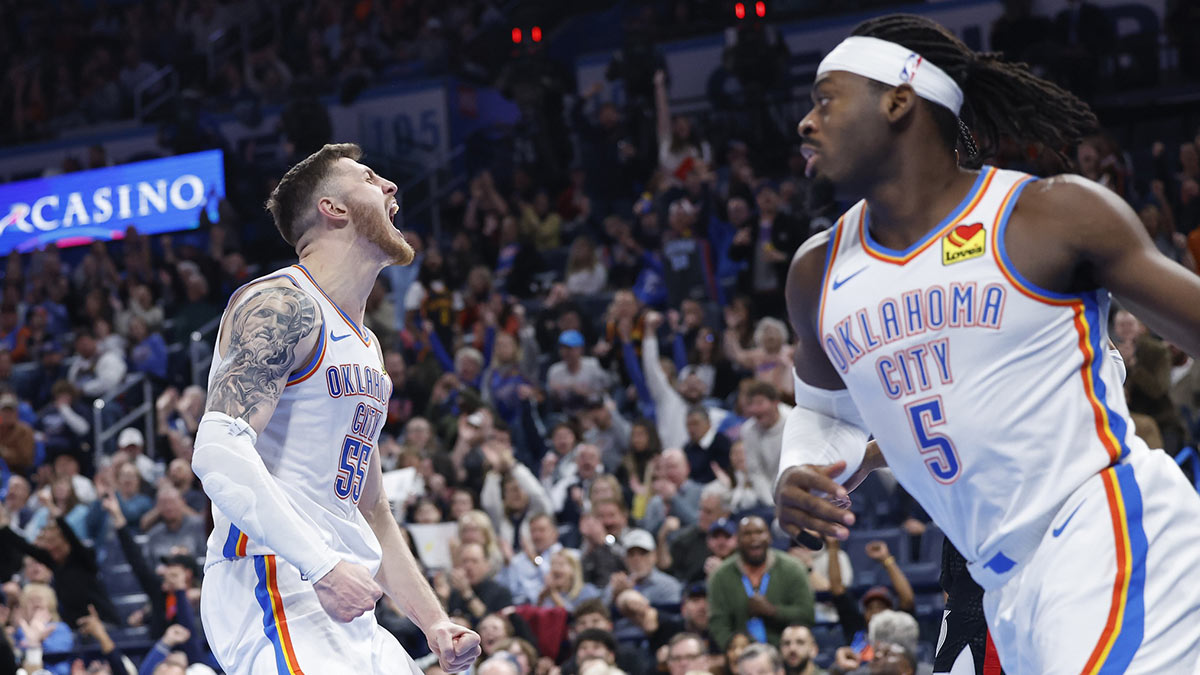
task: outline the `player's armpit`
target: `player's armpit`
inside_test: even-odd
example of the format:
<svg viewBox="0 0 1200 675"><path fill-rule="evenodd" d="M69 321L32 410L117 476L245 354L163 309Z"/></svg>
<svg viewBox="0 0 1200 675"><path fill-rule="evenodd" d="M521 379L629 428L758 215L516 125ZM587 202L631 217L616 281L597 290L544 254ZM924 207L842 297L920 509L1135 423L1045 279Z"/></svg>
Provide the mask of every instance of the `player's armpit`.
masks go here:
<svg viewBox="0 0 1200 675"><path fill-rule="evenodd" d="M229 340L221 366L215 376L212 389L209 393L207 409L246 420L256 432L261 432L273 412L287 382L287 377L313 349L318 335L320 316L319 308L307 293L291 287L271 286L255 290L233 310L227 329Z"/></svg>

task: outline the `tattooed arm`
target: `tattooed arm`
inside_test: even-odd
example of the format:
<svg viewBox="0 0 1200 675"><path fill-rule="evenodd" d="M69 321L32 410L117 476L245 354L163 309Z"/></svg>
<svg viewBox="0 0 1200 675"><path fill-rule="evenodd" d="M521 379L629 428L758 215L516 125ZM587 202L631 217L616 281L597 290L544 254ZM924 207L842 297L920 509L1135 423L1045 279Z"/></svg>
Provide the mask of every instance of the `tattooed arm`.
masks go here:
<svg viewBox="0 0 1200 675"><path fill-rule="evenodd" d="M282 282L267 282L255 288L223 321L224 358L214 378L205 413L196 435L193 468L214 505L251 541L266 547L296 567L304 579L312 581L323 608L338 621L349 621L372 608L382 592L365 567L341 561L325 539L331 534L318 531L299 513L264 464L254 446L259 432L266 426L285 387L288 375L312 353L321 330L318 307L309 295Z"/></svg>

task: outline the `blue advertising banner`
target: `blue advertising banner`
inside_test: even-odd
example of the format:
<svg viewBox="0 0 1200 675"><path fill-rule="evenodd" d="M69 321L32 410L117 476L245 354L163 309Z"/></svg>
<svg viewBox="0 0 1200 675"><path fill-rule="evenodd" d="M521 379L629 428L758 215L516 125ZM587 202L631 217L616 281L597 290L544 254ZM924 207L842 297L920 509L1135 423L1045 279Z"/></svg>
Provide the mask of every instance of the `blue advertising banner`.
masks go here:
<svg viewBox="0 0 1200 675"><path fill-rule="evenodd" d="M192 229L199 227L201 210L206 210L211 221L216 221L218 201L225 193L222 152L218 150L207 151L39 179L0 185L0 228L0 256L14 250L26 252L54 242L59 248L122 238L127 227L134 226L142 235Z"/></svg>

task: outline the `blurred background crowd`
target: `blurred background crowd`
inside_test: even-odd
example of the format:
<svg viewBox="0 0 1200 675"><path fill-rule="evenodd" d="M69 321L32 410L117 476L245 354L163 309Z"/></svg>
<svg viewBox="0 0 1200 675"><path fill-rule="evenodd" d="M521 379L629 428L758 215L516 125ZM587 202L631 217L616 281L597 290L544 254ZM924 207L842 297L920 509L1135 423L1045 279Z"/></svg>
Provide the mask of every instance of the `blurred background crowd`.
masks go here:
<svg viewBox="0 0 1200 675"><path fill-rule="evenodd" d="M228 187L218 220L189 233L146 237L131 228L120 241L11 254L0 271L0 582L0 671L158 674L220 671L207 649L198 608L210 507L189 467L216 320L234 288L294 260L261 205L288 165L334 138L327 110L383 83L443 74L494 88L519 111L514 123L469 137L449 170L459 180L434 198L431 212L399 224L419 254L411 267L386 269L368 300L365 322L380 339L393 389L377 454L388 476L394 511L449 612L483 636L482 675L553 675L703 671L747 675L928 672L941 618L941 533L887 471L876 472L853 496L859 522L848 541L815 551L793 546L773 528L772 490L792 388L791 346L781 287L791 255L807 237L832 225L843 208L827 185L807 179L793 129L805 110L787 75L788 51L769 20L732 30L702 101L673 102L661 42L725 29L734 3L683 0L619 3L620 35L606 78L624 86L623 102L605 97L606 84L579 87L554 51L554 34L578 34L575 16L609 3L582 3L568 11L551 3L402 0L235 2L203 0L0 2L0 143L79 137L44 176L131 161L78 134L135 119L158 126L162 155L222 147ZM990 163L1043 175L1068 168L1104 185L1130 202L1161 251L1194 271L1200 258L1200 114L1186 96L1200 81L1200 42L1182 39L1200 24L1195 4L1170 1L1149 45L1119 37L1114 11L1074 0L1048 15L1031 2L1009 0L990 30L990 45L1090 99L1106 126L1061 157L1035 148L989 147ZM1128 366L1126 392L1140 435L1189 464L1200 419L1200 365L1120 311L1111 333ZM273 105L285 111L268 148L228 143L207 117L220 112L251 120ZM439 672L419 630L386 600L376 614L431 675ZM887 2L775 2L786 21L819 20L830 12L882 11ZM752 588L740 565L766 565L771 579ZM141 108L158 87L175 93L149 116ZM385 176L399 158L366 156ZM537 44L514 32L539 20Z"/></svg>

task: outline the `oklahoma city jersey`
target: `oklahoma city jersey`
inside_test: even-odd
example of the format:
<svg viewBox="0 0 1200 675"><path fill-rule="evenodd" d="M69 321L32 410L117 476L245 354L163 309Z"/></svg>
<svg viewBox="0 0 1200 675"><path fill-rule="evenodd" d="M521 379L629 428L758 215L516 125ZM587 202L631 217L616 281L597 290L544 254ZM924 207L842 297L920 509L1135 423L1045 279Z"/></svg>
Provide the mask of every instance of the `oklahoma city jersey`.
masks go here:
<svg viewBox="0 0 1200 675"><path fill-rule="evenodd" d="M256 280L238 290L231 299L227 313L245 298L244 288L259 281L284 277L312 298L320 308L318 327L322 331L314 355L304 367L291 375L266 428L258 436L256 448L268 470L300 516L325 539L342 560L363 565L374 575L383 555L377 539L357 507L369 465L384 419L392 385L385 373L371 331L354 323L320 288L302 265L294 265ZM206 568L221 560L275 553L248 538L214 505L214 528L208 540ZM215 349L209 377L209 389L223 360Z"/></svg>
<svg viewBox="0 0 1200 675"><path fill-rule="evenodd" d="M829 360L839 372L898 480L921 504L970 563L971 574L986 589L1000 586L1037 548L1059 508L1085 481L1146 445L1134 434L1117 371L1107 358L1108 293L1102 289L1073 296L1048 292L1024 280L1006 255L1004 238L1007 221L1022 189L1034 179L1026 174L984 167L967 197L945 220L905 251L889 250L871 240L869 208L862 201L844 214L831 234L818 318L819 335Z"/></svg>

